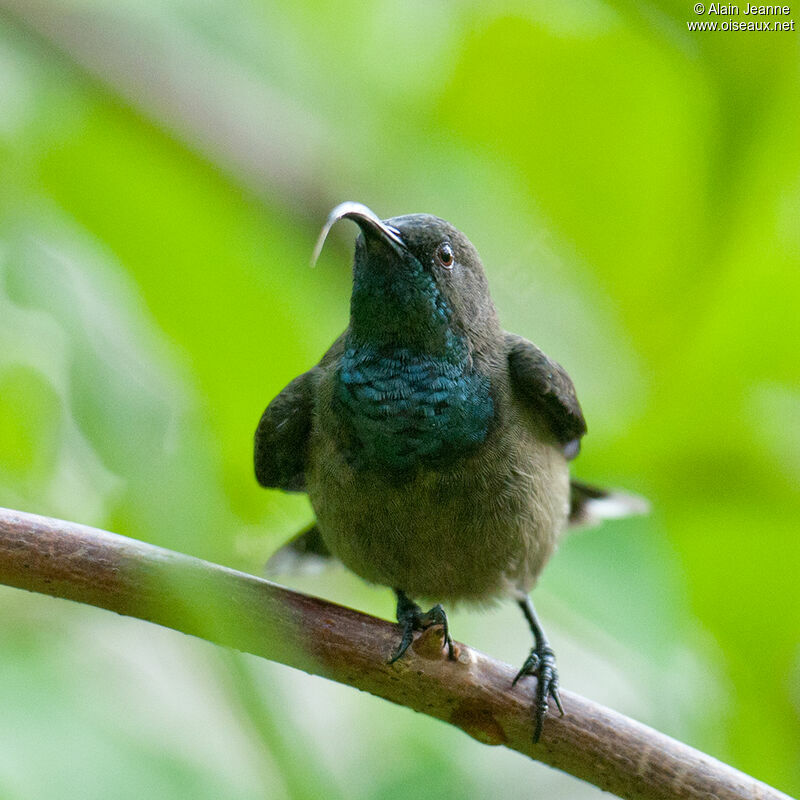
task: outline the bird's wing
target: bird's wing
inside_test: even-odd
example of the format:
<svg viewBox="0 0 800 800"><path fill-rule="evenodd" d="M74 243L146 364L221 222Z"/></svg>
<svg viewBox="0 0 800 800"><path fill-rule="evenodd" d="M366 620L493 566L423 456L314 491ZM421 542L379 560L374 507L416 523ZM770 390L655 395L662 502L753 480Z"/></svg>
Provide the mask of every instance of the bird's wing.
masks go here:
<svg viewBox="0 0 800 800"><path fill-rule="evenodd" d="M305 491L305 473L312 422L315 391L315 387L325 371L339 359L343 350L347 331L344 331L334 342L317 365L293 380L272 400L263 413L255 433L254 450L255 476L261 485L270 488L278 488L288 491Z"/></svg>
<svg viewBox="0 0 800 800"><path fill-rule="evenodd" d="M551 360L534 344L517 335L506 333L505 338L507 356L513 385L529 405L545 418L552 433L560 444L566 457L572 459L579 453L580 441L587 429L571 378L559 364Z"/></svg>
<svg viewBox="0 0 800 800"><path fill-rule="evenodd" d="M255 475L261 486L278 488L290 491L305 491L305 472L309 437L312 423L314 370L310 370L294 379L272 400L263 413L255 433L254 448Z"/></svg>

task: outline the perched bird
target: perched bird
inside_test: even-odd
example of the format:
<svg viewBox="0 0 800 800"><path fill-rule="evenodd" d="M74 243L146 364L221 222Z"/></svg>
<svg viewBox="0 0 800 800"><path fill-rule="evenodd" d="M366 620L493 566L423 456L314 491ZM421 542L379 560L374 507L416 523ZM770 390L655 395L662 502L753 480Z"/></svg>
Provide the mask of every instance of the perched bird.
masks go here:
<svg viewBox="0 0 800 800"><path fill-rule="evenodd" d="M500 597L513 597L520 606L533 632L534 646L513 683L528 674L537 677L533 740L539 740L550 696L563 715L554 656L528 594L568 524L608 516L621 516L640 509L636 498L610 493L569 480L569 461L577 455L587 427L572 383L565 370L529 341L501 329L480 258L468 238L447 221L422 213L381 220L361 203L345 202L333 209L316 245L315 260L333 223L346 217L358 224L349 325L316 366L293 380L265 409L255 435L255 476L263 486L308 493L317 523L288 544L270 560L275 565L286 557L335 557L364 579L395 589L400 642L390 661L401 658L417 630L441 623L451 659L454 651L442 603L484 604ZM411 598L437 602L427 613Z"/></svg>

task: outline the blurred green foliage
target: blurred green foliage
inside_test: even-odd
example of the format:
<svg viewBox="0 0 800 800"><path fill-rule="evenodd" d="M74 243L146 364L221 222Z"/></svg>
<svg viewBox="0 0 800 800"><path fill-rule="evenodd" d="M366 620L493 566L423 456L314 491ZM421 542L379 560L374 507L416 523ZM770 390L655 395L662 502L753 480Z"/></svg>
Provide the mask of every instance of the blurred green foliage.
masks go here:
<svg viewBox="0 0 800 800"><path fill-rule="evenodd" d="M223 3L219 0L19 5L0 1L0 504L81 521L256 572L271 551L312 516L305 499L257 490L251 471L251 435L262 408L292 377L310 366L347 323L351 231L344 228L313 271L305 267L326 207L344 199L362 200L384 216L423 210L446 217L468 233L482 254L503 322L564 363L575 379L591 428L576 474L648 495L654 513L569 538L543 578L536 595L558 649L563 684L661 728L789 792L800 792L800 359L800 103L797 34L688 33L691 6L670 2L469 3ZM595 796L597 791L374 699L95 610L3 589L0 622L0 794L4 797L479 797L532 787L562 797ZM455 614L456 635L516 664L527 651L524 626L511 608L485 614ZM388 593L337 571L293 585L384 615L393 613Z"/></svg>

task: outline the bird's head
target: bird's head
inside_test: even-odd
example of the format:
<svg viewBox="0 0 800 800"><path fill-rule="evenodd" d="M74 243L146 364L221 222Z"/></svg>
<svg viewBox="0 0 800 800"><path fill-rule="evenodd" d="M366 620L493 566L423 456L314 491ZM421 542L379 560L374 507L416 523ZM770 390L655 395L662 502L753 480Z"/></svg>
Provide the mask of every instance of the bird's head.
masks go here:
<svg viewBox="0 0 800 800"><path fill-rule="evenodd" d="M484 270L477 252L466 236L445 220L426 214L405 215L381 221L367 206L346 201L333 209L323 229L315 251L315 259L332 225L342 218L352 219L361 229L355 248L350 332L355 338L375 345L405 348L432 353L444 353L456 337L472 348L497 334L499 329Z"/></svg>

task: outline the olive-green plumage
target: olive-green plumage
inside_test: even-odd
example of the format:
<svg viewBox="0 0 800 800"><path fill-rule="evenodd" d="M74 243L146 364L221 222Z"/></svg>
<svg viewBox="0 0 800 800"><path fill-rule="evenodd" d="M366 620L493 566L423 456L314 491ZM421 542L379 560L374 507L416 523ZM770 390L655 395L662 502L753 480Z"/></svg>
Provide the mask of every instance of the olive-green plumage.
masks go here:
<svg viewBox="0 0 800 800"><path fill-rule="evenodd" d="M263 413L255 438L255 473L261 485L308 493L317 518L315 529L289 545L289 550L333 555L361 577L399 591L398 616L404 627L402 654L414 628L445 619L443 614L425 615L405 595L450 603L486 603L510 594L534 614L526 597L571 517L586 516L587 504L605 496L602 491L570 483L568 461L576 455L586 427L572 383L565 371L531 343L500 328L480 258L469 240L449 223L430 215L412 215L381 221L364 206L347 202L334 209L322 236L338 218L351 217L361 229L355 252L350 324L317 365L290 383ZM558 699L551 652L539 626L533 623L537 644L524 670L540 677L536 738L540 732L548 694Z"/></svg>

